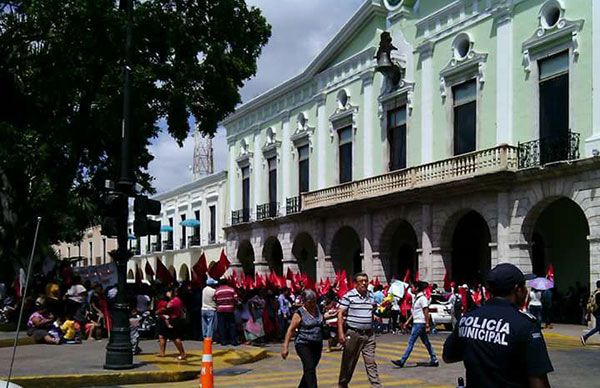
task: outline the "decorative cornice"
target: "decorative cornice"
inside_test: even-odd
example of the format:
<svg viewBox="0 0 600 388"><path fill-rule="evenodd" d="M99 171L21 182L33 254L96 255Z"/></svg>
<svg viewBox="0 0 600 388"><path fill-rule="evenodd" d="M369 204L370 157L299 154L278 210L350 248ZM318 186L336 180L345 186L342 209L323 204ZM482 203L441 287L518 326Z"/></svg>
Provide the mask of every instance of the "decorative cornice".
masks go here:
<svg viewBox="0 0 600 388"><path fill-rule="evenodd" d="M378 99L378 117L382 122L385 118L384 112L389 109L388 105L398 98L402 99L406 103L407 113L409 116L412 112L413 106L413 98L415 83L402 80L397 90L381 96Z"/></svg>
<svg viewBox="0 0 600 388"><path fill-rule="evenodd" d="M524 70L528 73L531 71L531 55L536 52L541 51L551 46L560 44L562 42L566 42L571 45L573 54L576 58L579 54L578 32L583 28L584 20L575 20L571 21L561 17L553 28L545 28L540 21L539 25L533 35L522 44Z"/></svg>
<svg viewBox="0 0 600 388"><path fill-rule="evenodd" d="M261 148L264 157L267 159L277 156L277 151L281 145L281 141L276 140L266 144Z"/></svg>
<svg viewBox="0 0 600 388"><path fill-rule="evenodd" d="M243 154L242 154L236 158L236 162L240 168L245 167L250 165L250 160L251 160L253 156L253 152L250 152L250 151Z"/></svg>
<svg viewBox="0 0 600 388"><path fill-rule="evenodd" d="M488 53L480 53L470 50L464 59L452 58L444 68L440 72L440 87L441 97L445 98L447 95L446 89L453 84L456 79L468 74L476 73L478 82L482 85L485 81L484 72L484 65L487 60Z"/></svg>
<svg viewBox="0 0 600 388"><path fill-rule="evenodd" d="M356 134L358 127L357 122L358 112L359 108L348 103L346 108L342 109L338 109L329 117L330 129L330 137L333 139L335 136L337 130L345 126L343 125L339 125L340 122L350 119L350 122L353 129L353 134Z"/></svg>

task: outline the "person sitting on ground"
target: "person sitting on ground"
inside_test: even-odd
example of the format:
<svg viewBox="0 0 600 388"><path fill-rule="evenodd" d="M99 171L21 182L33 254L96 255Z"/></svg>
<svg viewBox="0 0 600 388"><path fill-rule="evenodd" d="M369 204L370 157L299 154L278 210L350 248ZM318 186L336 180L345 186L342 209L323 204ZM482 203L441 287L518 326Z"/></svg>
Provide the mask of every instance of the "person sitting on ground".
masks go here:
<svg viewBox="0 0 600 388"><path fill-rule="evenodd" d="M27 324L28 328L27 334L32 337L36 343L47 344L51 344L55 345L60 343L60 338L56 335L54 335L55 331L51 331L54 322L54 318L52 314L47 312L45 304L45 298L40 297L35 301L36 310L30 317Z"/></svg>
<svg viewBox="0 0 600 388"><path fill-rule="evenodd" d="M75 321L69 313L67 315L64 321L60 326L60 329L63 333L62 337L65 343L69 344L73 344L78 342L76 337L77 333L77 326Z"/></svg>

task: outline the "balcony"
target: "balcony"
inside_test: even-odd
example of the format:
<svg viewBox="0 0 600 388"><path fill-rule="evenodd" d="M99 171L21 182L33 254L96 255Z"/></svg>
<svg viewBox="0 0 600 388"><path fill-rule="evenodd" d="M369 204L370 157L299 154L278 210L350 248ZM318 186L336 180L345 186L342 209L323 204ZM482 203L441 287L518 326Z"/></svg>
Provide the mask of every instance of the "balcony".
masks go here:
<svg viewBox="0 0 600 388"><path fill-rule="evenodd" d="M193 235L188 237L188 247L198 246L202 245L200 243L200 236L198 235Z"/></svg>
<svg viewBox="0 0 600 388"><path fill-rule="evenodd" d="M414 189L433 186L444 183L467 179L482 175L506 171L516 171L518 162L517 157L517 147L506 145L501 145L496 147L469 153L443 160L397 171L358 181L352 182L342 185L302 194L302 210L306 210L359 200L373 198Z"/></svg>
<svg viewBox="0 0 600 388"><path fill-rule="evenodd" d="M561 136L547 137L518 144L518 165L519 169L541 166L553 162L559 161L574 160L580 157L579 151L580 133L569 132L568 134Z"/></svg>
<svg viewBox="0 0 600 388"><path fill-rule="evenodd" d="M289 198L286 199L286 215L288 215L298 213L301 211L301 199L300 195L295 197Z"/></svg>
<svg viewBox="0 0 600 388"><path fill-rule="evenodd" d="M232 215L231 222L232 225L236 225L245 222L249 222L250 220L250 209L248 208L232 211Z"/></svg>
<svg viewBox="0 0 600 388"><path fill-rule="evenodd" d="M173 241L171 240L163 240L162 244L163 250L167 251L168 250L173 250Z"/></svg>
<svg viewBox="0 0 600 388"><path fill-rule="evenodd" d="M151 252L160 252L162 248L161 247L161 243L159 242L155 242L151 243Z"/></svg>
<svg viewBox="0 0 600 388"><path fill-rule="evenodd" d="M269 218L274 218L279 216L279 202L269 202L261 205L257 205L257 211L256 215L257 221L260 221Z"/></svg>

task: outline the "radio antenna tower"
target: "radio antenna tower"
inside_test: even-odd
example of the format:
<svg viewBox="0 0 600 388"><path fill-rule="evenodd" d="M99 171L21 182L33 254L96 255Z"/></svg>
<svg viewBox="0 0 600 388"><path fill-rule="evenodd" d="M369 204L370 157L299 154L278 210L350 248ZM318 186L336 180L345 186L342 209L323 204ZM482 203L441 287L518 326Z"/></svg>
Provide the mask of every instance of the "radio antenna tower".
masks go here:
<svg viewBox="0 0 600 388"><path fill-rule="evenodd" d="M214 171L213 166L213 158L212 137L206 136L196 130L194 134L194 146L193 167L192 171L194 180L198 179L201 177L213 174Z"/></svg>

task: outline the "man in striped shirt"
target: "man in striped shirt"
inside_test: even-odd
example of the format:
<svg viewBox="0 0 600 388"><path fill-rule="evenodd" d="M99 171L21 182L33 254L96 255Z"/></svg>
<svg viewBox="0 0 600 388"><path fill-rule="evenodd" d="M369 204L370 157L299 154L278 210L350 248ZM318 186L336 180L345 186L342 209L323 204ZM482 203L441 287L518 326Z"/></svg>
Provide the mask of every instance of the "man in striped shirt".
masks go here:
<svg viewBox="0 0 600 388"><path fill-rule="evenodd" d="M350 382L360 354L362 353L365 366L371 387L383 387L379 379L375 357L375 335L373 329L373 313L376 307L372 292L367 290L369 276L365 273L356 273L354 277L355 287L344 295L339 304L338 317L338 333L339 341L344 347L338 383L340 388L347 388Z"/></svg>
<svg viewBox="0 0 600 388"><path fill-rule="evenodd" d="M214 294L214 299L216 303L217 318L218 332L221 345L231 345L236 346L238 345L236 331L234 313L235 304L237 300L237 295L234 289L228 285L225 279L219 279L219 285Z"/></svg>

